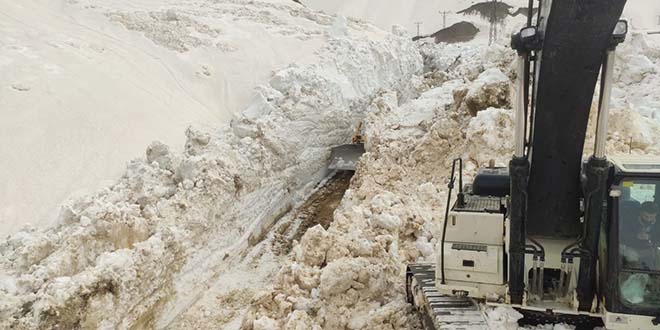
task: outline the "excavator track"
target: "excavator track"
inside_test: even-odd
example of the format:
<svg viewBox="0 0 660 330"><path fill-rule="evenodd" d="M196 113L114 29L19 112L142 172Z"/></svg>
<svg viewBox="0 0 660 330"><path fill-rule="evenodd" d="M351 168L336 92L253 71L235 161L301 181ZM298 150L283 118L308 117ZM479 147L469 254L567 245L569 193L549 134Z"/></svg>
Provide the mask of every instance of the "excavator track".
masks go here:
<svg viewBox="0 0 660 330"><path fill-rule="evenodd" d="M452 296L442 294L436 289L435 282L435 264L414 264L408 266L406 274L406 289L408 302L414 305L421 318L425 330L488 330L489 328L485 318L477 302L470 297Z"/></svg>

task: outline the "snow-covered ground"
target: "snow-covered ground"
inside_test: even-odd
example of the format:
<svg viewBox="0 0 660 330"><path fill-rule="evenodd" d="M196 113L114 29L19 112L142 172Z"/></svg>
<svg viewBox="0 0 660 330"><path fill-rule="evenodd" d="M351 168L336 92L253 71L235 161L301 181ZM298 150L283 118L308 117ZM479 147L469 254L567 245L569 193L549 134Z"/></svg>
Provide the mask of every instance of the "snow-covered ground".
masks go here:
<svg viewBox="0 0 660 330"><path fill-rule="evenodd" d="M242 111L255 94L254 88L268 80L272 73L292 63L306 64L319 62L318 51L324 43L324 33L333 18L323 15L311 15L309 10L289 0L242 1L92 0L21 1L1 0L0 6L0 155L0 237L16 231L28 223L40 229L54 224L59 205L69 197L85 195L118 179L127 162L140 155L145 146L156 139L181 152L183 133L190 124L215 125L229 122L232 114ZM360 34L376 36L383 33L351 23Z"/></svg>
<svg viewBox="0 0 660 330"><path fill-rule="evenodd" d="M58 207L70 197L82 196L107 185L121 175L121 168L152 141L159 140L180 151L182 132L191 124L228 122L232 114L241 111L254 93L254 87L266 80L273 71L293 62L304 64L318 62L317 50L321 47L324 26L328 24L328 16L318 20L308 18L300 6L287 0L267 0L259 2L223 1L210 2L153 0L133 1L109 0L0 1L4 19L0 21L0 75L4 78L0 92L0 153L6 156L0 158L0 200L0 236L15 232L28 223L38 228L55 224ZM302 4L334 14L339 13L370 21L387 31L395 23L415 32L415 22L424 22L421 27L423 34L435 32L442 26L439 10L455 12L474 4L472 0L458 0L449 2L415 1L392 1L385 6L373 1L330 1L308 0ZM653 29L660 13L660 4L639 0L630 0L626 12L637 28ZM448 14L448 24L463 20L473 21L481 30L477 40L488 40L488 23L476 16ZM518 22L514 19L502 27L501 35L503 41ZM510 1L511 6L526 6L526 0ZM378 33L365 27L365 35Z"/></svg>
<svg viewBox="0 0 660 330"><path fill-rule="evenodd" d="M365 113L365 106L383 89L406 90L412 77L422 71L422 59L408 36L372 32L371 27L311 12L294 4L284 9L319 23L319 64L293 64L264 81L245 111L233 117L231 125L197 126L186 131L187 138L183 153L172 150L162 143L151 143L144 157L131 162L121 179L109 187L68 204L61 213L58 226L44 230L19 232L0 244L0 311L2 327L46 328L56 325L66 328L80 324L84 327L114 327L167 326L197 300L204 291L254 245L274 221L306 195L323 178L330 147L350 141L354 126Z"/></svg>
<svg viewBox="0 0 660 330"><path fill-rule="evenodd" d="M480 42L456 45L415 45L399 27L388 33L361 22L317 13L290 2L228 0L172 3L96 1L92 4L79 0L52 9L57 13L73 9L77 18L98 13L95 23L139 41L138 45L116 50L127 52L146 47L144 54L157 54L178 71L181 86L170 89L174 95L187 85L190 92L219 88L217 84L184 80L188 61L205 58L210 68L230 70L233 64L209 59L216 53L204 49L228 42L209 28L213 24L226 24L222 30L245 24L261 27L252 31L269 40L275 35L295 39L283 50L281 61L293 64L271 74L266 69L252 82L261 86L244 100L243 111L230 111L230 125L215 117L185 130L186 140L149 144L143 157L132 162L118 181L66 204L56 226L21 231L0 242L0 329L82 328L89 329L167 328L172 329L417 329L418 320L404 300L402 275L407 262L433 261L444 205L449 164L456 156L466 159L466 180L491 159L504 166L512 152L512 117L510 102L513 51L499 45L488 47ZM632 153L660 154L660 127L655 110L660 94L654 87L660 82L660 49L656 39L636 33L620 50L608 152L628 152L633 137ZM313 226L301 237L282 235L298 225L297 212L325 176L329 148L349 141L356 123L364 120L367 152L328 226ZM510 329L517 315L509 309L489 311L493 330ZM145 55L144 76L117 69L120 77L165 84L155 72L148 80L150 60ZM42 88L25 83L11 89L25 93ZM6 5L18 12L31 6L14 3ZM212 69L210 77L202 71L199 79L216 79ZM44 61L64 55L44 53ZM226 36L240 39L241 32L234 30ZM84 92L71 100L85 99ZM280 249L283 239L290 248ZM554 330L571 329L559 324ZM593 140L593 122L588 135Z"/></svg>

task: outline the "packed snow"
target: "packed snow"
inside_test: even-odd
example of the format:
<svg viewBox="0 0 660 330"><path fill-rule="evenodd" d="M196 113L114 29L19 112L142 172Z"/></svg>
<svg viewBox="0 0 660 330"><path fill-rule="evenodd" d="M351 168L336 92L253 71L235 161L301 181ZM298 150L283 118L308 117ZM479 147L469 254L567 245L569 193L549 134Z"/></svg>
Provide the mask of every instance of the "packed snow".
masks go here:
<svg viewBox="0 0 660 330"><path fill-rule="evenodd" d="M84 328L99 329L157 328L162 329L419 329L419 320L405 300L403 277L405 263L435 261L451 161L459 156L465 160L466 181L491 160L505 166L512 153L513 129L511 103L514 52L501 45L490 47L480 42L450 45L415 44L402 26L385 33L362 21L315 12L292 2L226 0L210 2L203 10L192 1L153 7L153 2L77 1L50 7L29 2L24 6L43 16L43 39L57 34L58 25L47 30L47 19L61 18L62 29L83 30L97 38L89 23L114 32L97 41L114 52L139 52L142 76L108 58L89 60L115 63L79 69L83 72L117 73L112 79L127 79L160 92L146 102L133 86L123 100L157 111L164 106L152 102L174 102L170 109L198 124L185 129L185 143L169 140L171 132L139 142L130 129L112 138L114 147L139 146L145 155L130 162L119 180L94 192L66 202L59 213L52 210L44 212L53 226L19 230L0 242L0 329ZM660 94L653 86L660 82L660 44L649 36L636 34L619 50L608 153L660 154L660 123L654 110ZM327 225L301 226L299 210L329 180L326 165L331 147L349 142L358 122L365 124L366 150L353 179ZM520 313L502 306L484 311L493 330L516 329ZM215 112L202 119L180 109L196 109L191 94L226 112L224 119ZM11 79L11 93L29 93L55 87ZM216 94L224 82L247 93L243 101ZM110 95L116 96L116 85L100 78L107 88L103 105L112 110ZM280 56L261 63L268 47L282 47ZM173 86L156 71L176 67L169 79L181 79ZM19 97L0 98L3 108L17 108ZM97 99L63 93L84 105ZM587 152L593 147L594 119L590 124ZM25 16L24 7L14 2L5 6ZM31 98L49 103L56 91ZM560 324L526 329L574 329ZM264 64L242 78L253 61ZM187 70L203 62L199 76ZM88 86L90 77L82 75L77 83ZM115 39L115 34L131 39L129 45ZM249 48L238 40L258 40ZM41 50L46 60L57 50ZM164 121L169 117L159 112L154 115ZM70 125L81 121L72 119L63 123ZM5 32L12 25L0 23Z"/></svg>

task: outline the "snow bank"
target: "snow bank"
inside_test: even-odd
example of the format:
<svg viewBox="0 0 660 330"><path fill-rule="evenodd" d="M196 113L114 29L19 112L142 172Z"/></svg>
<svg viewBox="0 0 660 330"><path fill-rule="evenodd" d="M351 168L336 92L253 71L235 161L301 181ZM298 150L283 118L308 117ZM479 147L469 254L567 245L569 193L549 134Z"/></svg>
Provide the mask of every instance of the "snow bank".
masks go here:
<svg viewBox="0 0 660 330"><path fill-rule="evenodd" d="M430 74L418 88L424 91L419 98L399 106L399 93L392 91L384 93L371 104L367 124L367 153L363 158L351 186L335 214L334 221L328 230L318 227L307 232L295 246L290 265L284 266L275 280L273 289L265 291L255 302L243 325L243 329L258 329L264 319L276 321L277 328L296 327L335 329L409 329L418 321L405 302L402 279L405 263L432 259L443 205L443 188L446 184L447 166L454 157L461 156L474 159L483 151L481 145L472 141L479 135L488 135L477 128L493 116L507 117L507 110L485 110L475 119L460 113L453 97L454 90L482 83L476 81L450 80L435 88L429 87L436 83ZM506 145L486 153L503 162L510 152ZM511 131L510 119L502 121L500 130ZM463 133L471 126L475 127L473 138ZM472 174L477 164L473 164L468 171Z"/></svg>
<svg viewBox="0 0 660 330"><path fill-rule="evenodd" d="M71 202L60 215L59 226L43 231L22 231L0 242L0 328L27 329L61 327L121 328L164 327L196 301L211 280L252 245L256 244L272 223L322 178L330 147L349 141L356 121L365 116L362 105L369 104L381 89L408 90L412 76L422 70L422 59L413 43L397 35L369 39L349 31L348 35L327 34L319 53L320 63L307 65L296 64L276 73L267 86L262 86L245 112L235 115L229 129L201 127L187 129L184 153L175 152L159 142L149 145L145 159L133 160L119 182L97 193ZM297 12L322 21L326 16L306 11ZM338 289L326 281L325 294L333 295ZM256 321L258 327L270 327L270 320Z"/></svg>
<svg viewBox="0 0 660 330"><path fill-rule="evenodd" d="M658 125L660 118L658 111L660 107L660 94L655 87L660 81L660 47L652 42L650 37L639 33L632 33L626 42L618 48L615 67L607 150L608 154L624 153L660 155L660 131ZM597 102L593 102L592 110L587 133L587 141L585 145L585 151L588 155L593 149L594 145L595 126L597 121Z"/></svg>
<svg viewBox="0 0 660 330"><path fill-rule="evenodd" d="M474 81L480 74L489 69L498 69L503 72L511 72L510 64L516 56L509 48L496 44L491 47L480 46L476 46L472 44L443 44L439 45L423 44L419 46L425 59L425 68L432 73L441 73L446 79L461 79L465 81Z"/></svg>
<svg viewBox="0 0 660 330"><path fill-rule="evenodd" d="M614 96L617 100L617 105L624 103L628 103L637 109L639 113L650 119L660 120L660 114L657 109L660 109L660 96L654 92L654 87L660 82L660 49L657 44L652 43L646 35L639 33L633 33L629 38L629 40L620 47L617 52L617 66L615 70L615 87Z"/></svg>
<svg viewBox="0 0 660 330"><path fill-rule="evenodd" d="M331 16L316 13L289 0L267 0L170 1L158 0L126 1L122 0L18 1L2 0L0 4L4 17L0 22L0 75L3 79L0 88L0 151L4 156L0 158L0 238L15 232L27 223L39 228L53 225L60 205L66 198L86 195L117 180L128 162L142 153L144 147L156 139L171 146L176 153L182 151L182 134L189 125L210 125L227 123L253 99L255 87L267 81L272 74L293 62L302 65L321 62L317 52L322 47L328 27L334 22ZM384 34L371 27L348 20L346 28L354 34L382 40Z"/></svg>
<svg viewBox="0 0 660 330"><path fill-rule="evenodd" d="M253 303L253 307L244 320L242 329L259 329L264 321L276 328L341 329L414 329L419 321L405 302L403 274L407 262L433 261L434 248L438 240L445 201L448 170L453 159L460 157L465 161L465 180L469 182L479 166L485 166L491 159L499 166L505 166L513 152L512 140L513 128L511 109L481 108L474 117L460 110L461 102L453 96L459 91L474 90L475 94L494 92L482 88L487 77L514 77L510 72L512 56L491 57L483 55L490 52L477 46L462 46L467 49L458 60L442 51L456 46L423 47L427 71L418 87L421 97L407 102L400 102L400 93L393 91L384 92L372 102L366 124L367 152L362 159L352 183L327 230L317 227L307 232L295 246L289 263L283 266L270 289L264 291ZM658 122L644 120L632 107L614 108L608 151L612 153L626 152L626 146L615 137L634 133L640 126L648 130L653 141L660 136ZM490 310L488 317L494 329L516 329L520 314L509 308ZM639 145L638 153L657 153L654 145ZM557 324L528 329L573 329L567 325ZM588 134L593 140L593 126Z"/></svg>

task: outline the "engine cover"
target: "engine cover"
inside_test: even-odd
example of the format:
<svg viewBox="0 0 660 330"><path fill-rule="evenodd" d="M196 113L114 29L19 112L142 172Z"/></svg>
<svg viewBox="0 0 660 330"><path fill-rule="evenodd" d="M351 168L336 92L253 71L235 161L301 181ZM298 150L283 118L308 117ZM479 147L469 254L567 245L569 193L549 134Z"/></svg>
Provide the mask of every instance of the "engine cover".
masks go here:
<svg viewBox="0 0 660 330"><path fill-rule="evenodd" d="M504 199L496 197L487 197L472 195L466 195L466 204L462 207L455 206L449 214L444 248L445 280L452 283L457 282L480 284L501 285L505 283L504 269L505 235L505 222ZM441 261L439 256L438 261L438 267L441 267ZM443 280L438 277L439 281Z"/></svg>

